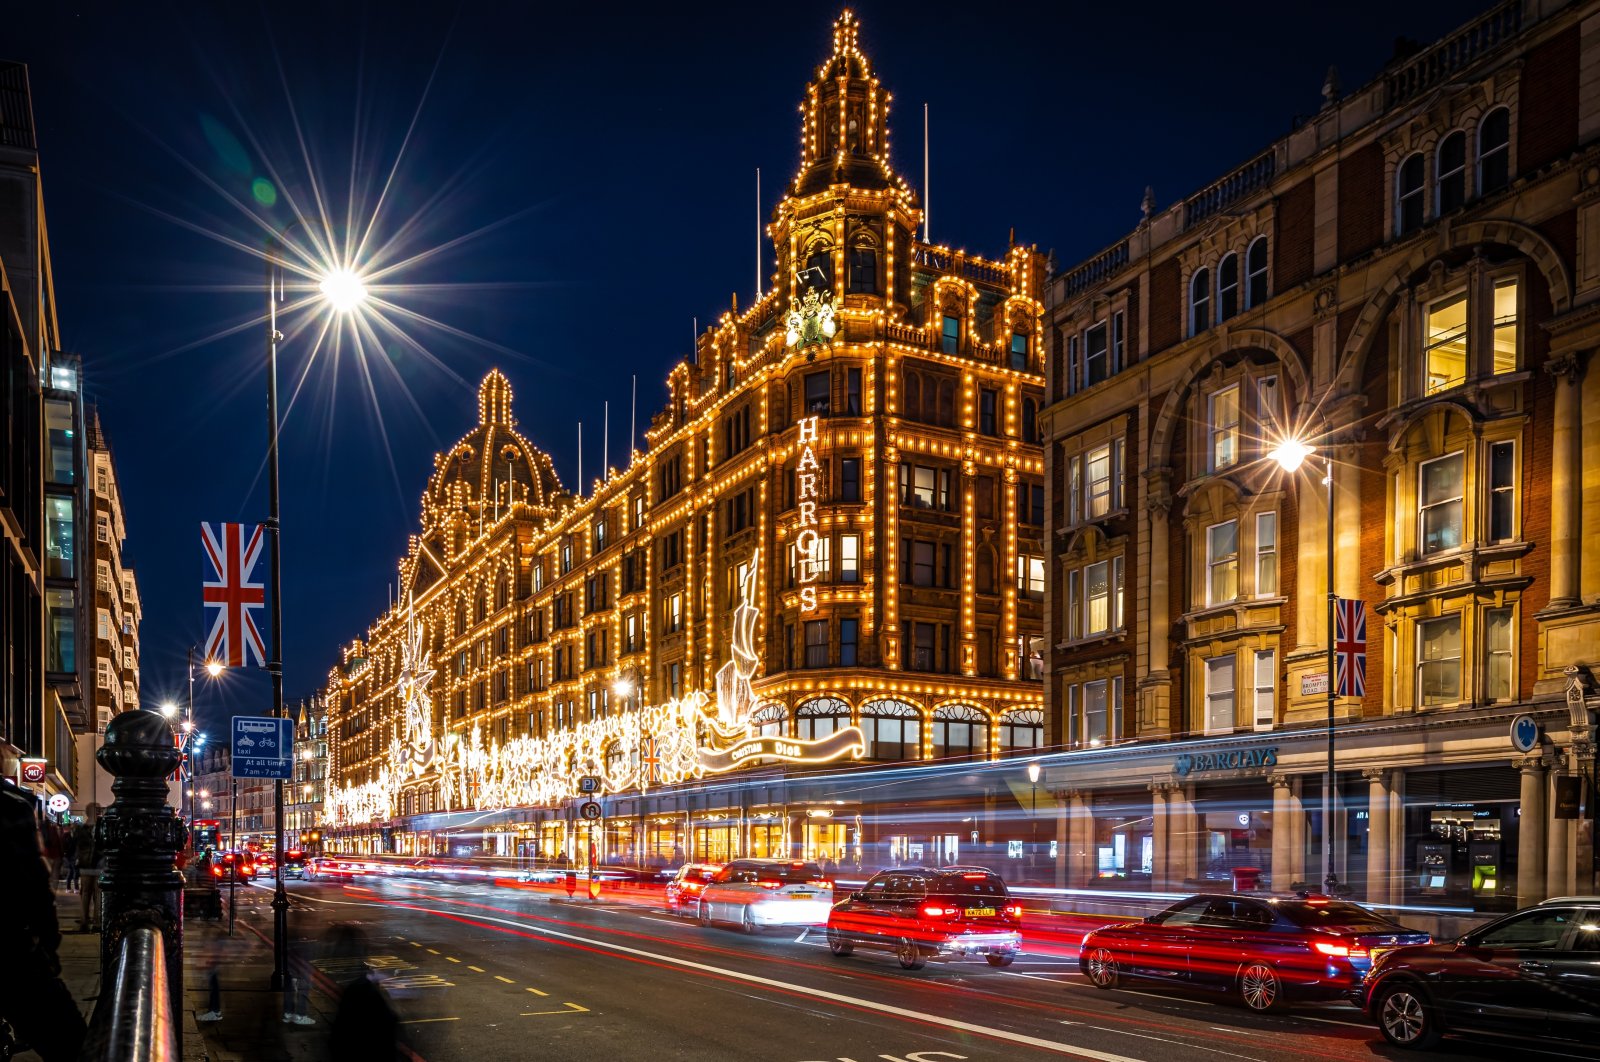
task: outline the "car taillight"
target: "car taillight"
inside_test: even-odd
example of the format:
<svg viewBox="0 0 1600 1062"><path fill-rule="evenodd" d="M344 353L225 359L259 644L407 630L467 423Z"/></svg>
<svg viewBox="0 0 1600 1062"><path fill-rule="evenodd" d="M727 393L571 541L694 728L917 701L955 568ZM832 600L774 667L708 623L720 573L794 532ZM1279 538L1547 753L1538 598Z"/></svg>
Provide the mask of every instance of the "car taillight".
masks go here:
<svg viewBox="0 0 1600 1062"><path fill-rule="evenodd" d="M1332 957L1348 957L1352 954L1350 947L1344 944L1338 944L1321 941L1313 941L1313 948L1321 954Z"/></svg>
<svg viewBox="0 0 1600 1062"><path fill-rule="evenodd" d="M220 866L213 866L211 869L214 876L221 877L224 873L224 868Z"/></svg>
<svg viewBox="0 0 1600 1062"><path fill-rule="evenodd" d="M989 876L982 872L969 872L961 874L964 880L977 881L985 880Z"/></svg>
<svg viewBox="0 0 1600 1062"><path fill-rule="evenodd" d="M1007 917L1018 920L1022 917L1023 909L1021 905L1008 905L1004 907L1004 912Z"/></svg>
<svg viewBox="0 0 1600 1062"><path fill-rule="evenodd" d="M920 912L924 917L932 919L954 917L960 913L960 909L955 907L947 907L935 904L926 904L921 907Z"/></svg>
<svg viewBox="0 0 1600 1062"><path fill-rule="evenodd" d="M684 883L682 887L684 891L695 893L699 892L704 887L700 884L691 882Z"/></svg>
<svg viewBox="0 0 1600 1062"><path fill-rule="evenodd" d="M813 880L806 883L811 887L817 888L829 891L833 890L834 886L831 881L823 880Z"/></svg>
<svg viewBox="0 0 1600 1062"><path fill-rule="evenodd" d="M766 880L758 880L757 884L764 889L775 890L781 888L784 882L776 880Z"/></svg>

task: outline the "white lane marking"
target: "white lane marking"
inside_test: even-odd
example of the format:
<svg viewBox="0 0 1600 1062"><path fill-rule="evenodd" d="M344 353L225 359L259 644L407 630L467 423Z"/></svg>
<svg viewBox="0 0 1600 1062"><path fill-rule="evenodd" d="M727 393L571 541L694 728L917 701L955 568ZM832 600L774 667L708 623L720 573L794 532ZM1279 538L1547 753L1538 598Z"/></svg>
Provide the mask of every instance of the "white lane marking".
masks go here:
<svg viewBox="0 0 1600 1062"><path fill-rule="evenodd" d="M1156 999L1166 1002L1178 1001L1206 1006L1215 1006L1215 1003L1207 1001L1178 996L1169 996L1153 993L1149 993L1135 990L1123 989L1124 993Z"/></svg>
<svg viewBox="0 0 1600 1062"><path fill-rule="evenodd" d="M1048 1040L1019 1033L833 992L707 964L506 918L477 913L466 914L454 911L437 911L416 905L403 905L412 909L456 919L473 919L504 924L541 935L567 940L707 973L854 1007L1011 1042L1055 1053L1093 1059L1097 1062L1142 1062L1132 1057Z"/></svg>
<svg viewBox="0 0 1600 1062"><path fill-rule="evenodd" d="M1300 1020L1329 1024L1332 1024L1365 1029L1376 1029L1375 1025L1364 1023L1324 1018L1301 1014L1292 1016Z"/></svg>
<svg viewBox="0 0 1600 1062"><path fill-rule="evenodd" d="M1180 1040L1105 1027L1088 1025L1084 1026L1122 1036L1152 1040L1181 1046L1189 1049L1221 1054L1227 1057L1244 1059L1248 1062L1266 1062L1266 1060L1238 1054L1234 1052L1204 1046Z"/></svg>
<svg viewBox="0 0 1600 1062"><path fill-rule="evenodd" d="M1067 980L1035 974L1030 974L1012 970L1002 971L1002 976L1018 977L1073 987L1084 988L1093 987L1086 983L1073 980Z"/></svg>

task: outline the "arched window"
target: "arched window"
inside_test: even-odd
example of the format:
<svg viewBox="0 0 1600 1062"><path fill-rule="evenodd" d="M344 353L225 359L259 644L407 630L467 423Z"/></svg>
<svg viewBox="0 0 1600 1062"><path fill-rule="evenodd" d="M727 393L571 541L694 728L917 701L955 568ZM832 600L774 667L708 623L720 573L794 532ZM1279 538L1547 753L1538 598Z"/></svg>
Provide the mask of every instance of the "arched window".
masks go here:
<svg viewBox="0 0 1600 1062"><path fill-rule="evenodd" d="M932 732L933 754L934 758L987 756L989 740L989 716L971 705L948 705L936 709L932 718Z"/></svg>
<svg viewBox="0 0 1600 1062"><path fill-rule="evenodd" d="M848 703L836 698L817 698L801 704L795 712L798 739L815 740L825 737L850 725L850 708Z"/></svg>
<svg viewBox="0 0 1600 1062"><path fill-rule="evenodd" d="M1436 214L1441 216L1452 212L1462 206L1466 199L1465 171L1466 165L1466 134L1462 131L1457 131L1447 136L1440 144L1437 157L1436 196Z"/></svg>
<svg viewBox="0 0 1600 1062"><path fill-rule="evenodd" d="M812 245L806 261L808 275L806 279L808 286L816 287L820 291L833 289L833 254L832 247L825 243L820 242Z"/></svg>
<svg viewBox="0 0 1600 1062"><path fill-rule="evenodd" d="M786 707L780 703L773 702L761 706L751 716L750 726L756 735L763 737L783 737L787 735L787 727L788 715Z"/></svg>
<svg viewBox="0 0 1600 1062"><path fill-rule="evenodd" d="M906 419L921 420L922 400L921 376L908 368L903 371L903 412Z"/></svg>
<svg viewBox="0 0 1600 1062"><path fill-rule="evenodd" d="M1041 709L1033 708L1008 710L1001 718L999 732L1000 751L1004 753L1016 750L1037 749L1043 746L1044 714Z"/></svg>
<svg viewBox="0 0 1600 1062"><path fill-rule="evenodd" d="M605 771L608 778L615 780L620 779L624 771L624 764L625 750L622 741L613 741L606 745L604 755Z"/></svg>
<svg viewBox="0 0 1600 1062"><path fill-rule="evenodd" d="M1196 271L1191 281L1190 300L1190 336L1196 335L1209 329L1211 324L1210 308L1211 304L1210 281L1210 273L1208 269L1201 269Z"/></svg>
<svg viewBox="0 0 1600 1062"><path fill-rule="evenodd" d="M1218 296L1217 319L1219 323L1233 317L1239 310L1239 266L1237 254L1229 253L1223 257L1218 266Z"/></svg>
<svg viewBox="0 0 1600 1062"><path fill-rule="evenodd" d="M878 256L877 249L870 240L861 237L852 245L850 257L849 291L853 293L864 293L871 294L878 292Z"/></svg>
<svg viewBox="0 0 1600 1062"><path fill-rule="evenodd" d="M1509 110L1501 106L1488 113L1480 124L1478 134L1477 176L1476 193L1481 196L1505 188L1509 183Z"/></svg>
<svg viewBox="0 0 1600 1062"><path fill-rule="evenodd" d="M1247 251L1246 262L1246 308L1258 307L1266 302L1268 296L1267 277L1268 255L1268 242L1266 236L1259 236L1251 243Z"/></svg>
<svg viewBox="0 0 1600 1062"><path fill-rule="evenodd" d="M1396 231L1398 235L1405 235L1420 229L1425 219L1425 163L1422 153L1415 153L1404 160L1397 169L1396 188Z"/></svg>
<svg viewBox="0 0 1600 1062"><path fill-rule="evenodd" d="M861 725L865 735L867 758L883 760L912 760L920 758L921 713L912 705L899 700L881 699L866 703L861 710Z"/></svg>

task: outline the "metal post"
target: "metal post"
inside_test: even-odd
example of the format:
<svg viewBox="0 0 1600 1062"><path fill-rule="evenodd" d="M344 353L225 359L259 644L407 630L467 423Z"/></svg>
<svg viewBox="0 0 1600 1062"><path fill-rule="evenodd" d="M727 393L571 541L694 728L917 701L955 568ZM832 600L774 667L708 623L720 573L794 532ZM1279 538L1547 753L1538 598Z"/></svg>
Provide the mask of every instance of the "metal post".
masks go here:
<svg viewBox="0 0 1600 1062"><path fill-rule="evenodd" d="M241 871L242 861L237 845L237 778L232 778L231 783L230 843L231 864L229 862L230 872L228 878L230 887L229 896L229 936L233 934L235 921L237 888Z"/></svg>
<svg viewBox="0 0 1600 1062"><path fill-rule="evenodd" d="M281 534L278 442L279 432L276 377L277 347L282 337L276 326L276 313L282 280L278 240L268 246L267 269L269 305L267 365L267 411L269 423L268 466L269 508L267 527L269 541L270 589L271 658L266 665L271 677L273 717L285 718L282 657L282 627ZM287 976L287 917L288 901L283 878L283 780L274 779L274 824L275 888L272 903L274 964L270 982L271 989L281 990Z"/></svg>
<svg viewBox="0 0 1600 1062"><path fill-rule="evenodd" d="M1330 896L1339 883L1335 872L1334 829L1333 819L1336 803L1335 717L1336 701L1336 619L1335 558L1334 469L1332 452L1326 457L1327 557L1327 649L1326 778L1323 797L1324 889Z"/></svg>
<svg viewBox="0 0 1600 1062"><path fill-rule="evenodd" d="M190 646L187 654L188 674L188 700L186 712L187 727L184 734L184 745L183 750L186 755L189 769L189 779L181 779L180 797L183 807L187 809L188 839L187 843L192 844L194 833L194 799L192 793L192 783L196 772L195 753L198 747L194 743L195 738L194 719L194 664L193 660L195 647Z"/></svg>
<svg viewBox="0 0 1600 1062"><path fill-rule="evenodd" d="M183 878L176 868L176 856L185 843L185 824L167 803L167 780L180 761L170 724L155 712L127 712L116 715L107 726L102 747L95 753L98 764L113 776L113 802L96 825L96 844L104 854L101 878L101 967L107 971L116 971L125 936L140 924L159 927L162 937L173 1024L180 1027L183 993Z"/></svg>

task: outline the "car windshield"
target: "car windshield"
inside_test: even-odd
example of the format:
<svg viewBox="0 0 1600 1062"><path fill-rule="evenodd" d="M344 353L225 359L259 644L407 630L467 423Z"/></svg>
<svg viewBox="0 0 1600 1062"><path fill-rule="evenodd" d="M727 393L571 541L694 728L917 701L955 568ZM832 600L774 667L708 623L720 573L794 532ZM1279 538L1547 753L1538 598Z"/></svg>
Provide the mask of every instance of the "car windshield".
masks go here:
<svg viewBox="0 0 1600 1062"><path fill-rule="evenodd" d="M1281 912L1297 925L1308 928L1339 928L1360 931L1393 932L1399 928L1397 924L1356 904L1339 901L1286 901L1276 905Z"/></svg>
<svg viewBox="0 0 1600 1062"><path fill-rule="evenodd" d="M775 863L771 864L744 865L734 864L726 868L720 876L722 881L743 882L752 882L760 880L796 883L820 879L824 876L817 863Z"/></svg>

